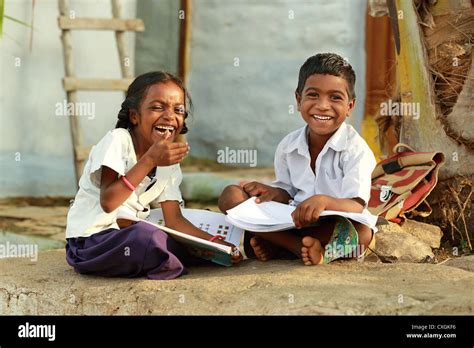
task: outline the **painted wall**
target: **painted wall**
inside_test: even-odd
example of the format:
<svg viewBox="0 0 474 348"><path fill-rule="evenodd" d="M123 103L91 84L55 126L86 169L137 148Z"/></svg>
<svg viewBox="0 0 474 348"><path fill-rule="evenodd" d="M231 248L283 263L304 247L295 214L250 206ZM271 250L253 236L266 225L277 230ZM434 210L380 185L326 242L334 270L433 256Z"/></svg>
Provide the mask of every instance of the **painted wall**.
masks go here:
<svg viewBox="0 0 474 348"><path fill-rule="evenodd" d="M150 71L163 70L168 71L174 74L178 73L179 30L180 22L178 17L180 8L180 1L174 0L153 0L149 1L137 1L137 17L143 19L147 30L136 34L135 56L136 58L136 74L139 75Z"/></svg>
<svg viewBox="0 0 474 348"><path fill-rule="evenodd" d="M0 138L0 196L55 196L74 195L76 190L73 166L72 147L68 118L56 115L56 103L63 103L66 97L61 80L64 76L63 53L57 21L59 13L57 0L35 1L33 47L30 53L29 48L30 29L5 19L4 26L4 35L0 42L0 67L1 71L0 98L1 129ZM104 78L120 78L119 60L113 32L83 31L75 31L72 35L72 42L75 72L77 77ZM91 145L96 143L109 129L113 128L123 97L122 92L79 92L78 97L80 102L95 103L95 117L81 116L80 121L83 129L84 141ZM71 0L70 7L76 17L111 17L110 0ZM5 14L29 23L32 17L31 0L5 0ZM136 5L135 0L122 1L124 16L135 17ZM134 34L127 34L127 38L133 67Z"/></svg>
<svg viewBox="0 0 474 348"><path fill-rule="evenodd" d="M234 149L257 149L258 166L273 165L273 156L277 144L289 131L299 128L304 124L296 108L294 93L297 83L299 68L309 56L319 52L335 52L348 59L355 69L357 77L356 92L358 96L355 110L349 121L360 130L364 103L365 82L365 0L307 1L242 0L234 1L210 0L193 0L191 55L189 87L195 102L195 115L189 137L193 155L217 159L217 151L226 147Z"/></svg>
<svg viewBox="0 0 474 348"><path fill-rule="evenodd" d="M188 139L192 146L191 155L216 159L218 149L228 148L257 150L259 166L272 165L275 146L286 133L303 125L301 118L297 113L291 114L299 67L307 57L317 52L334 51L347 58L355 68L358 78L356 89L359 98L351 121L358 129L362 118L365 68L364 37L365 0L310 1L302 0L285 1L263 0L193 0L193 8L189 87L195 106ZM64 103L65 95L61 83L64 72L60 31L57 26L57 0L36 1L33 48L29 53L29 29L9 21L4 22L4 36L0 41L0 118L0 196L72 196L76 192L68 117L56 116L56 103ZM136 55L136 73L159 69L176 71L178 30L177 0L144 1L123 0L125 17L143 17L148 31L144 34L138 34L135 51L135 34L127 34L132 64ZM113 33L84 31L73 33L74 64L77 76L115 78L121 76ZM113 126L124 95L117 92L80 92L78 100L95 104L95 117L81 117L85 143L93 145ZM107 17L111 15L110 0L70 0L71 7L77 17ZM32 19L31 0L6 0L4 13L27 22Z"/></svg>

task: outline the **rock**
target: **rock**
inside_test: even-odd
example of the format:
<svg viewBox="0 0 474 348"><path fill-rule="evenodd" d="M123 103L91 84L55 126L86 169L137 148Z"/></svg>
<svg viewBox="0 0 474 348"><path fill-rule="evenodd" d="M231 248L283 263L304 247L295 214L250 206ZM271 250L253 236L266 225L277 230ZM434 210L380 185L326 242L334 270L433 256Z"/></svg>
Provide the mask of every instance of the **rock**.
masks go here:
<svg viewBox="0 0 474 348"><path fill-rule="evenodd" d="M459 268L470 272L474 272L474 255L468 255L470 256L465 256L456 258L446 261L443 265L451 267Z"/></svg>
<svg viewBox="0 0 474 348"><path fill-rule="evenodd" d="M372 253L374 252L370 253L366 256L364 257L363 261L366 262L382 262L380 258L374 253Z"/></svg>
<svg viewBox="0 0 474 348"><path fill-rule="evenodd" d="M377 236L380 235L378 233L388 232L403 232L403 230L400 225L392 222L389 222L388 225L384 225L378 226L378 228L379 232L377 233Z"/></svg>
<svg viewBox="0 0 474 348"><path fill-rule="evenodd" d="M379 226L379 231L376 236L376 246L375 250L379 258L384 262L420 262L428 258L434 258L431 248L439 248L442 235L441 229L437 226L432 225L412 220L406 220L402 226L391 222L387 225Z"/></svg>
<svg viewBox="0 0 474 348"><path fill-rule="evenodd" d="M384 262L420 262L428 258L435 258L429 245L422 242L412 235L402 231L397 231L397 227L391 225L390 227L379 231L376 235L376 243L375 252L380 259Z"/></svg>
<svg viewBox="0 0 474 348"><path fill-rule="evenodd" d="M16 258L0 260L0 315L226 315L342 315L346 314L365 315L395 314L414 315L474 315L474 298L471 291L474 286L474 273L442 265L397 263L391 264L345 261L319 266L305 267L298 261L278 260L265 263L250 259L234 267L228 268L211 265L190 268L189 274L174 280L154 281L141 278L136 279L104 278L76 274L66 262L64 250L40 252L37 262Z"/></svg>
<svg viewBox="0 0 474 348"><path fill-rule="evenodd" d="M410 234L431 247L431 248L436 249L440 247L441 237L442 239L443 234L441 230L438 226L425 223L413 220L406 220L404 224L400 227L403 231Z"/></svg>

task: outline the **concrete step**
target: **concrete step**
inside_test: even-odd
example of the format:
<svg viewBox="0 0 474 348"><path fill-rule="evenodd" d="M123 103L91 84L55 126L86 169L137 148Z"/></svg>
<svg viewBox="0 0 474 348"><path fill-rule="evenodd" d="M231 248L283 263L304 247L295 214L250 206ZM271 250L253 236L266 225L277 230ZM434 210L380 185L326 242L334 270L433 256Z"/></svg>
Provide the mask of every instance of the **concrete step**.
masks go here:
<svg viewBox="0 0 474 348"><path fill-rule="evenodd" d="M206 172L183 172L183 181L180 187L182 195L185 200L200 201L210 201L217 200L224 188L229 185L238 185L247 182L254 181L258 181L269 185L274 179L273 168L265 169L239 169L234 171Z"/></svg>

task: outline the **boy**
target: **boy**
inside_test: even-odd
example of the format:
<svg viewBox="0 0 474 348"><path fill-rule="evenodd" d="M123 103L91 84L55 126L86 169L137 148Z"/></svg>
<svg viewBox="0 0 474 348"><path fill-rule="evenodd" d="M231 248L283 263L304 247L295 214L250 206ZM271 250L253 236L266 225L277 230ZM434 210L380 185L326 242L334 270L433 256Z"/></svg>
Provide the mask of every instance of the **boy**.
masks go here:
<svg viewBox="0 0 474 348"><path fill-rule="evenodd" d="M248 183L241 187L234 185L225 188L219 200L219 208L224 212L255 195L257 203L271 200L287 204L292 200L298 205L292 215L297 230L293 230L267 233L253 233L250 243L257 258L262 261L277 257L281 248L302 259L305 265L321 264L324 259L324 246L328 243L335 232L335 220L323 219L318 226L307 227L317 221L322 210L331 210L370 214L365 208L369 200L371 183L371 174L376 164L374 155L364 140L352 127L344 122L355 107L355 74L351 66L338 54L325 53L309 57L300 69L298 84L295 94L298 110L307 125L287 135L278 145L275 155L275 169L276 181L270 186L255 182ZM371 243L373 236L372 230L363 224L351 222L357 231L359 244L362 249Z"/></svg>

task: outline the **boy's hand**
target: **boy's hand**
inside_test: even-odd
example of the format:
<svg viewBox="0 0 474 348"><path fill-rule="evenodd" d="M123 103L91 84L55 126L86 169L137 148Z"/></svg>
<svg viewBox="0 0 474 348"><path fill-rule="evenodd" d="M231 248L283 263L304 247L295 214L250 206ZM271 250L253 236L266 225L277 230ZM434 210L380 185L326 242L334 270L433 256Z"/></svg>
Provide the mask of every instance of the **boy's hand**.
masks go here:
<svg viewBox="0 0 474 348"><path fill-rule="evenodd" d="M280 193L278 189L258 182L251 182L244 185L243 189L248 195L257 197L256 199L256 203L259 203L267 201L271 201L278 197Z"/></svg>
<svg viewBox="0 0 474 348"><path fill-rule="evenodd" d="M317 221L322 211L326 210L326 200L324 196L320 195L316 195L307 199L299 204L292 214L292 217L296 227L299 229Z"/></svg>
<svg viewBox="0 0 474 348"><path fill-rule="evenodd" d="M153 163L154 167L159 166L167 166L171 165L176 164L182 161L189 151L189 144L170 142L166 140L162 140L154 143L148 150L145 154Z"/></svg>

